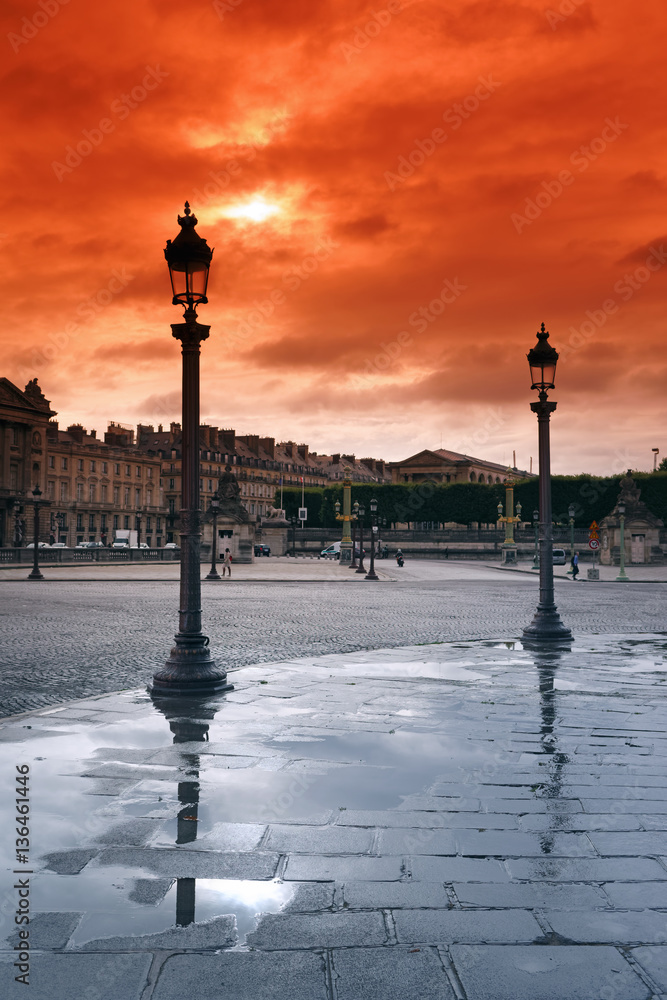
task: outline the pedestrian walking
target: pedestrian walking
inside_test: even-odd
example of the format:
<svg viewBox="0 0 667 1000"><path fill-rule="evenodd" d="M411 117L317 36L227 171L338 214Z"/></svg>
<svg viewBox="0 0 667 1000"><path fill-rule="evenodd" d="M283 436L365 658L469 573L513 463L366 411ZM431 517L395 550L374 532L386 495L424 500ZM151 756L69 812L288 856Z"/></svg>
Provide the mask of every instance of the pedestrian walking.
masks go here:
<svg viewBox="0 0 667 1000"><path fill-rule="evenodd" d="M576 581L579 571L579 554L577 550L572 557L571 562L572 580Z"/></svg>
<svg viewBox="0 0 667 1000"><path fill-rule="evenodd" d="M225 571L227 571L229 577L231 578L231 568L232 558L231 553L229 548L226 548L224 553L223 562L223 570L222 575L224 579L225 575Z"/></svg>

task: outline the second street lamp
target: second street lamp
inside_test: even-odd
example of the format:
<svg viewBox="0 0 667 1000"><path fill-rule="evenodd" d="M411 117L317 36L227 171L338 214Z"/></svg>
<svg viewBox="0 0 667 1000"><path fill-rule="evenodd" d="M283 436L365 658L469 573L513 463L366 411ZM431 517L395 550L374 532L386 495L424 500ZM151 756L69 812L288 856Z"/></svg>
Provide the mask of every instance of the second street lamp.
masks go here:
<svg viewBox="0 0 667 1000"><path fill-rule="evenodd" d="M537 343L527 355L531 376L531 388L539 390L538 401L531 403L531 409L538 417L540 546L539 584L540 588L539 602L532 623L523 630L524 637L533 640L570 640L573 633L561 622L554 600L553 563L553 537L550 456L550 417L558 404L548 401L548 391L554 388L558 353L548 342L549 335L543 322L537 336Z"/></svg>
<svg viewBox="0 0 667 1000"><path fill-rule="evenodd" d="M171 324L172 336L182 344L182 507L180 513L181 546L179 628L169 660L154 673L152 691L153 696L205 696L232 688L224 668L218 665L211 655L208 637L201 632L201 588L200 545L201 541L199 421L200 415L200 345L209 335L210 327L197 323L196 307L208 301L206 296L209 268L213 252L195 230L197 220L186 201L184 216L177 216L181 231L173 241L169 240L164 252L168 264L173 294L172 304L184 306L184 323Z"/></svg>
<svg viewBox="0 0 667 1000"><path fill-rule="evenodd" d="M371 537L370 560L370 566L369 571L366 575L364 579L373 581L379 579L374 569L375 553L378 533L377 518L377 500L372 498L370 502L371 520Z"/></svg>
<svg viewBox="0 0 667 1000"><path fill-rule="evenodd" d="M574 536L575 518L576 508L574 504L570 504L568 510L570 533L570 559L574 559Z"/></svg>
<svg viewBox="0 0 667 1000"><path fill-rule="evenodd" d="M205 579L212 580L220 580L221 578L216 568L216 562L218 542L217 523L217 519L220 508L220 498L217 489L210 501L209 512L212 518L212 535L211 558L211 568Z"/></svg>
<svg viewBox="0 0 667 1000"><path fill-rule="evenodd" d="M352 508L352 540L353 544L352 549L352 560L349 568L356 570L358 569L358 565L356 557L357 550L358 532L359 504L356 500Z"/></svg>
<svg viewBox="0 0 667 1000"><path fill-rule="evenodd" d="M44 578L39 568L39 531L40 509L43 505L45 507L50 505L50 501L41 499L42 492L37 484L32 491L32 500L34 512L34 529L33 542L34 546L33 561L33 568L27 579L32 580L43 580Z"/></svg>
<svg viewBox="0 0 667 1000"><path fill-rule="evenodd" d="M620 564L619 573L615 580L618 582L628 582L629 578L626 573L625 568L625 504L619 501L617 508L619 514L620 530Z"/></svg>
<svg viewBox="0 0 667 1000"><path fill-rule="evenodd" d="M359 563L356 572L361 574L365 574L366 570L364 566L364 529L365 507L363 504L358 507L358 531L359 553Z"/></svg>

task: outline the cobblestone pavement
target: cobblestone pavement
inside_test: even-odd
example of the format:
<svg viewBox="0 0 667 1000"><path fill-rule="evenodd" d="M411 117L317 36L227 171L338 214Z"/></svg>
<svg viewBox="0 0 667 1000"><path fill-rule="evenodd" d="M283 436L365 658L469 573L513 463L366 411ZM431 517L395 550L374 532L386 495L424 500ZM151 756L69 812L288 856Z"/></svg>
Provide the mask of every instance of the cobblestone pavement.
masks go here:
<svg viewBox="0 0 667 1000"><path fill-rule="evenodd" d="M417 561L411 563L412 582L361 583L353 586L335 583L258 583L235 580L203 585L204 630L210 635L212 649L229 670L247 664L305 655L459 639L490 638L502 633L516 638L532 617L537 597L537 579L522 573L502 573L490 567L425 565L421 581ZM0 717L77 698L146 684L156 667L166 659L177 624L178 581L138 582L6 582L1 585ZM557 598L563 618L577 635L613 631L661 631L667 628L667 584L580 585L557 580Z"/></svg>
<svg viewBox="0 0 667 1000"><path fill-rule="evenodd" d="M5 760L30 765L30 851L22 862L8 837L0 842L0 859L9 869L30 870L30 958L18 948L16 874L5 879L0 898L0 991L10 1000L28 995L34 1000L229 1000L404 1000L665 1000L667 993L667 643L665 636L638 634L610 637L582 636L571 650L529 650L512 641L461 642L300 659L238 669L233 692L206 702L150 701L143 691L104 696L1 724ZM14 767L0 770L4 802L14 798ZM30 989L15 982L17 955L30 964Z"/></svg>

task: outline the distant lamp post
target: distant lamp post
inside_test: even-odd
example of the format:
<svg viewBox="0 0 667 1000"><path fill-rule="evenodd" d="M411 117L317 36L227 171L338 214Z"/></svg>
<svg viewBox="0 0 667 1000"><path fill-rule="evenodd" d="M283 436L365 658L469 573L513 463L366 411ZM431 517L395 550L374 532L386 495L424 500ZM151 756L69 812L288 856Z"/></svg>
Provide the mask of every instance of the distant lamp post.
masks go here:
<svg viewBox="0 0 667 1000"><path fill-rule="evenodd" d="M40 511L41 507L46 507L50 505L50 501L41 499L42 492L37 484L32 491L32 499L34 515L34 527L33 542L34 546L33 559L33 568L27 579L32 580L40 580L45 579L39 568L39 531Z"/></svg>
<svg viewBox="0 0 667 1000"><path fill-rule="evenodd" d="M142 519L143 515L142 511L137 511L136 516L137 543L137 549L141 549L141 537Z"/></svg>
<svg viewBox="0 0 667 1000"><path fill-rule="evenodd" d="M531 403L531 410L537 414L538 424L539 459L540 575L540 592L539 601L532 623L522 631L525 638L536 640L570 640L573 633L561 622L554 600L553 563L553 535L550 460L550 414L555 411L557 403L548 401L548 391L554 388L558 353L548 342L549 335L543 322L537 336L537 343L527 354L531 377L531 388L539 391L538 401Z"/></svg>
<svg viewBox="0 0 667 1000"><path fill-rule="evenodd" d="M212 537L211 560L211 568L205 579L212 580L220 580L221 578L216 568L216 562L218 543L217 520L220 509L220 498L217 490L210 499L209 511L212 518Z"/></svg>
<svg viewBox="0 0 667 1000"><path fill-rule="evenodd" d="M659 448L652 448L653 456L654 456L653 467L653 468L654 473L657 469L657 461L659 452Z"/></svg>
<svg viewBox="0 0 667 1000"><path fill-rule="evenodd" d="M574 536L575 520L576 508L574 504L570 504L568 510L570 533L570 560L574 558L575 545Z"/></svg>
<svg viewBox="0 0 667 1000"><path fill-rule="evenodd" d="M625 504L619 501L617 508L619 514L620 530L620 568L619 573L615 580L618 582L628 582L630 578L626 575L625 568Z"/></svg>
<svg viewBox="0 0 667 1000"><path fill-rule="evenodd" d="M296 555L296 527L299 522L298 516L292 514L289 518L289 522L291 526L292 530L292 556L295 557Z"/></svg>
<svg viewBox="0 0 667 1000"><path fill-rule="evenodd" d="M366 511L364 505L360 505L358 508L358 532L359 554L359 561L356 573L365 574L366 570L364 566L364 520Z"/></svg>
<svg viewBox="0 0 667 1000"><path fill-rule="evenodd" d="M358 570L358 566L356 554L357 550L359 518L359 504L356 500L352 509L352 539L353 543L352 554L352 560L350 564L350 569Z"/></svg>
<svg viewBox="0 0 667 1000"><path fill-rule="evenodd" d="M534 510L533 513L534 537L534 551L533 564L532 568L536 570L539 569L539 510Z"/></svg>
<svg viewBox="0 0 667 1000"><path fill-rule="evenodd" d="M503 516L503 506L501 502L497 506L499 522L505 524L505 537L502 547L502 561L504 565L517 563L518 557L518 551L514 535L514 526L521 521L521 503L516 503L516 516L514 512L514 480L511 469L508 469L505 490L505 516Z"/></svg>
<svg viewBox="0 0 667 1000"><path fill-rule="evenodd" d="M377 512L377 500L372 498L370 502L371 522L371 537L370 560L370 566L369 571L366 575L364 579L373 581L379 579L374 569L375 553L378 535Z"/></svg>
<svg viewBox="0 0 667 1000"><path fill-rule="evenodd" d="M184 322L171 325L173 337L182 343L182 508L180 512L180 528L181 542L179 628L171 654L165 665L154 673L152 691L153 696L207 696L213 693L231 689L226 672L211 656L208 637L201 632L201 608L200 549L201 541L199 415L200 385L199 362L201 342L208 338L210 327L197 323L196 307L208 301L206 297L209 269L213 252L195 230L197 220L186 201L184 216L178 216L180 231L176 238L168 241L164 253L168 264L173 296L171 303L184 306Z"/></svg>

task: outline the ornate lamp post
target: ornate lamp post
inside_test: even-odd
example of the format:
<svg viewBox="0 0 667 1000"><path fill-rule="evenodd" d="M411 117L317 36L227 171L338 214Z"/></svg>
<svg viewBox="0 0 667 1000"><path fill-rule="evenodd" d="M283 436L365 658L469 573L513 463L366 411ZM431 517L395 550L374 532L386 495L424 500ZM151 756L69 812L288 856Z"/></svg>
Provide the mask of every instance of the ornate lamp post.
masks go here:
<svg viewBox="0 0 667 1000"><path fill-rule="evenodd" d="M346 474L343 483L343 512L341 516L340 512L340 505L337 501L336 519L343 522L343 531L340 549L340 564L346 564L351 561L353 546L351 534L351 522L352 518L351 507L351 488L352 484L350 476L350 470L346 468Z"/></svg>
<svg viewBox="0 0 667 1000"><path fill-rule="evenodd" d="M372 498L370 502L371 520L371 540L370 563L369 571L364 578L367 580L378 580L379 578L375 572L374 566L375 556L375 551L377 543L378 534L377 515L377 500Z"/></svg>
<svg viewBox="0 0 667 1000"><path fill-rule="evenodd" d="M177 219L182 230L173 241L169 240L164 252L168 264L173 294L172 304L184 306L184 322L171 325L173 337L182 343L182 508L180 512L181 538L179 627L169 659L154 675L152 690L154 696L204 696L233 688L228 682L226 672L211 656L208 637L201 632L201 601L200 556L201 526L200 499L199 397L200 389L199 367L200 343L209 337L210 327L197 323L196 305L208 303L206 294L212 251L195 230L197 220L186 201L184 216Z"/></svg>
<svg viewBox="0 0 667 1000"><path fill-rule="evenodd" d="M143 515L142 511L137 511L136 516L137 543L137 549L141 549L141 535L142 519Z"/></svg>
<svg viewBox="0 0 667 1000"><path fill-rule="evenodd" d="M516 503L516 516L514 512L514 479L511 474L512 470L508 469L508 476L506 480L506 487L505 516L503 516L503 506L501 501L497 506L499 522L505 524L505 537L502 547L502 564L517 564L517 547L514 536L514 526L521 522L521 503Z"/></svg>
<svg viewBox="0 0 667 1000"><path fill-rule="evenodd" d="M531 410L537 414L538 424L539 472L540 558L540 593L539 602L532 623L522 631L525 638L541 640L563 640L572 638L572 633L561 621L554 600L553 567L553 538L550 457L550 414L555 411L557 403L548 401L548 390L554 388L558 353L548 342L549 335L543 322L537 336L537 343L527 355L531 374L531 388L539 391L538 401L531 403Z"/></svg>
<svg viewBox="0 0 667 1000"><path fill-rule="evenodd" d="M51 501L41 499L42 492L37 484L32 491L32 499L34 514L34 527L33 542L34 546L33 559L33 568L27 579L32 580L40 580L45 579L39 568L39 530L40 508L50 506Z"/></svg>
<svg viewBox="0 0 667 1000"><path fill-rule="evenodd" d="M539 510L534 510L533 513L534 535L534 553L532 569L539 570Z"/></svg>
<svg viewBox="0 0 667 1000"><path fill-rule="evenodd" d="M620 568L619 573L615 580L618 582L627 582L630 578L626 575L625 568L625 504L620 501L617 505L619 515L620 529Z"/></svg>
<svg viewBox="0 0 667 1000"><path fill-rule="evenodd" d="M358 507L358 521L359 561L356 572L365 574L366 570L364 566L364 529L365 507L363 504Z"/></svg>
<svg viewBox="0 0 667 1000"><path fill-rule="evenodd" d="M352 522L352 539L353 543L352 554L352 560L349 569L357 570L358 566L356 554L357 548L358 532L359 504L356 500L353 505Z"/></svg>
<svg viewBox="0 0 667 1000"><path fill-rule="evenodd" d="M575 518L576 508L574 504L570 504L568 510L570 533L570 559L572 560L574 556L574 536Z"/></svg>
<svg viewBox="0 0 667 1000"><path fill-rule="evenodd" d="M211 498L209 509L212 519L212 537L211 560L211 568L205 579L212 580L220 580L221 578L216 568L216 562L218 543L217 524L217 520L220 509L220 498L217 489Z"/></svg>

